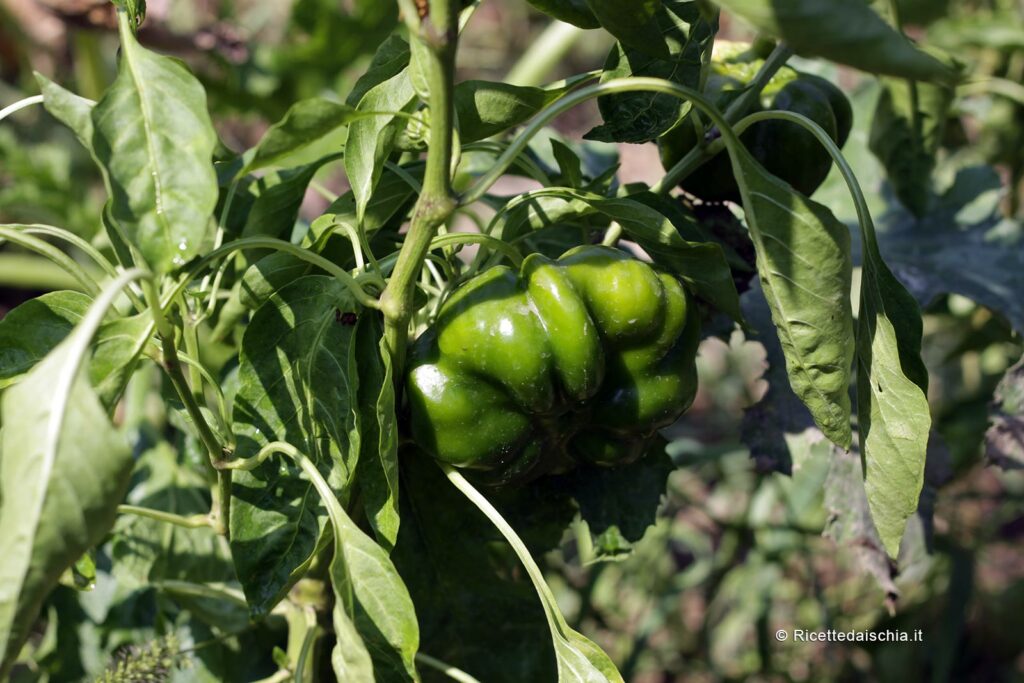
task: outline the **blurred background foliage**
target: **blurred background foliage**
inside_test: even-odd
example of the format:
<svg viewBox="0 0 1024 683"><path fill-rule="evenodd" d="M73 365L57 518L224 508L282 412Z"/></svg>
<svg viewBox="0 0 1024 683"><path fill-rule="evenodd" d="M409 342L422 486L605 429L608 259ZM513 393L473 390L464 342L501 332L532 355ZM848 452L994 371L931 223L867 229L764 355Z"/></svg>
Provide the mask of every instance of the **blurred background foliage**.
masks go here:
<svg viewBox="0 0 1024 683"><path fill-rule="evenodd" d="M766 313L756 289L743 295L754 330L709 336L700 353L701 391L695 406L667 435L675 469L656 523L639 541L604 532L595 548L570 532L544 560L563 609L575 626L608 649L628 681L1024 680L1024 417L1024 370L1020 366L1024 292L1021 234L1024 187L1024 4L1018 0L903 1L900 6L910 34L946 49L967 65L969 77L945 118L933 202L921 216L902 209L867 143L880 88L872 79L818 64L800 64L837 80L854 97L858 125L845 151L871 198L886 259L926 308L924 351L935 427L921 506L896 563L884 556L866 514L858 454L838 453L802 419L773 380L775 342L758 338L756 321ZM175 633L186 665L172 680L254 680L269 674L293 616L285 607L260 625L250 625L237 595L222 538L123 520L106 545L50 599L46 628L32 639L34 668L20 671L26 680L72 681L96 676L111 660L165 633ZM319 94L342 101L376 49L396 26L395 3L378 0L150 0L142 43L185 59L204 82L222 143L237 151L247 148L298 99ZM0 0L0 104L37 93L33 69L88 98L96 99L115 75L117 42L106 0ZM103 247L101 180L86 152L39 107L19 113L0 126L0 222L44 222L66 227ZM521 0L484 0L466 32L460 54L461 77L500 80L544 34L549 22ZM187 512L204 512L203 483L189 470L190 447L179 439L179 452L165 444L146 450L130 500ZM0 316L20 301L65 284L51 269L10 247L0 247ZM778 643L776 629L923 629L922 644ZM620 163L619 182L652 181L661 173L654 146L587 144L604 165ZM595 31L550 65L549 80L601 67L612 40ZM165 433L176 415L158 402L144 401L120 419L144 432ZM557 131L574 140L598 123L596 107L583 107L558 119ZM843 219L853 219L852 205L834 177L816 195ZM316 184L332 193L346 188L336 164L319 172ZM320 192L309 191L298 221L310 221L327 205ZM751 39L744 27L724 20L722 37ZM185 582L210 581L212 595L195 595ZM704 218L731 221L731 213L707 206ZM515 618L495 609L491 618ZM511 183L509 194L530 186Z"/></svg>

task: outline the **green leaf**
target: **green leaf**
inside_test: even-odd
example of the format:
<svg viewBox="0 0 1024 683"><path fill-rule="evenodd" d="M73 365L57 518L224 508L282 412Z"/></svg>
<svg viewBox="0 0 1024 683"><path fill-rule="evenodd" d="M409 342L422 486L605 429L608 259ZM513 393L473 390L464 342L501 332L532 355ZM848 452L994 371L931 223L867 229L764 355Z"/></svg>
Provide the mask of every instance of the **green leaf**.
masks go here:
<svg viewBox="0 0 1024 683"><path fill-rule="evenodd" d="M360 119L351 123L345 147L345 167L356 203L357 222L362 223L367 206L383 171L384 163L393 149L398 134L405 124L404 120L392 114L408 110L417 97L407 67L368 88L358 101L357 109L362 112L389 112ZM403 58L397 49L395 55L382 66L376 76L386 76ZM407 64L408 58L407 53L404 59Z"/></svg>
<svg viewBox="0 0 1024 683"><path fill-rule="evenodd" d="M922 487L931 419L927 397L927 372L921 359L922 323L917 303L884 263L873 236L869 234L865 240L858 321L857 352L857 398L861 448L865 465L865 485L869 507L883 545L890 556L896 557L907 521L916 512Z"/></svg>
<svg viewBox="0 0 1024 683"><path fill-rule="evenodd" d="M793 190L790 186L765 171L740 144L729 151L742 195L745 216L757 253L757 269L785 355L790 382L795 392L810 410L815 421L829 439L845 449L851 442L851 409L849 391L854 344L851 290L852 268L849 231L828 209Z"/></svg>
<svg viewBox="0 0 1024 683"><path fill-rule="evenodd" d="M940 61L915 47L907 38L891 27L864 2L850 2L846 0L717 0L720 5L751 23L758 30L783 41L799 55L809 57L821 57L872 73L929 81L954 81L956 73Z"/></svg>
<svg viewBox="0 0 1024 683"><path fill-rule="evenodd" d="M184 528L146 517L127 514L119 517L112 531L110 554L113 561L111 572L120 589L145 589L153 584L165 581L186 581L199 584L233 582L234 574L227 539L219 535L210 527ZM183 515L204 514L210 512L209 484L201 474L178 460L178 452L165 442L143 453L137 460L135 482L125 499L128 504Z"/></svg>
<svg viewBox="0 0 1024 683"><path fill-rule="evenodd" d="M235 177L240 177L259 169L276 165L291 155L321 141L360 117L368 116L356 111L353 107L317 97L299 101L291 106L283 118L269 128L256 146L246 153L247 161Z"/></svg>
<svg viewBox="0 0 1024 683"><path fill-rule="evenodd" d="M250 457L270 441L286 441L308 455L343 499L347 500L359 452L359 425L356 411L358 383L355 337L359 318L363 316L346 288L331 277L309 276L296 280L273 296L255 313L243 337L240 356L239 387L232 409L238 457ZM255 615L267 613L301 574L325 538L326 513L322 506L311 505L311 483L299 478L296 466L278 457L266 462L253 471L236 473L233 490L230 538L237 574Z"/></svg>
<svg viewBox="0 0 1024 683"><path fill-rule="evenodd" d="M155 272L168 272L198 254L209 232L211 215L217 201L218 187L211 159L217 140L206 107L206 97L202 86L179 61L150 52L137 43L123 12L118 13L122 48L118 77L91 113L94 129L93 150L105 173L112 195L111 213L121 230Z"/></svg>
<svg viewBox="0 0 1024 683"><path fill-rule="evenodd" d="M455 89L454 103L459 129L459 134L463 143L478 141L503 132L524 122L566 93L566 88L545 89L478 80L459 82Z"/></svg>
<svg viewBox="0 0 1024 683"><path fill-rule="evenodd" d="M592 29L600 27L600 22L590 9L586 0L527 0L530 4L540 11L558 20L569 23L584 29Z"/></svg>
<svg viewBox="0 0 1024 683"><path fill-rule="evenodd" d="M300 463L326 508L333 528L334 556L331 565L331 581L336 598L333 614L337 639L332 655L332 664L338 681L419 681L414 662L419 643L419 631L412 600L389 555L358 527L347 514L316 466L302 455Z"/></svg>
<svg viewBox="0 0 1024 683"><path fill-rule="evenodd" d="M482 495L460 474L448 467L446 472L450 481L495 525L511 546L516 555L523 564L544 609L554 649L559 683L622 683L623 679L608 655L595 644L568 625L541 571L520 538L488 500Z"/></svg>
<svg viewBox="0 0 1024 683"><path fill-rule="evenodd" d="M667 1L656 17L669 53L661 57L618 44L612 50L606 62L601 81L634 76L663 78L694 89L699 89L704 55L711 48L718 25L704 21L694 2ZM586 134L584 139L608 142L642 143L658 138L681 121L690 110L689 102L664 94L645 92L630 92L599 97L598 103L603 123Z"/></svg>
<svg viewBox="0 0 1024 683"><path fill-rule="evenodd" d="M373 529L380 544L390 551L396 543L399 530L399 492L398 435L393 370L391 355L386 348L380 318L375 316L365 316L366 320L357 331L357 356L360 360L359 399L361 452L357 469L358 486L362 492L368 521Z"/></svg>
<svg viewBox="0 0 1024 683"><path fill-rule="evenodd" d="M88 320L30 371L20 383L4 392L0 408L4 427L0 435L0 649L0 679L5 677L33 626L44 599L68 567L103 538L113 524L117 506L125 494L132 466L131 449L110 423L103 408L84 375L83 366L90 339L114 293L106 291Z"/></svg>
<svg viewBox="0 0 1024 683"><path fill-rule="evenodd" d="M422 650L451 664L482 681L497 683L521 683L525 681L553 681L557 675L544 613L531 586L521 575L516 558L507 551L499 534L483 515L450 485L435 463L425 454L403 447L401 465L401 504L402 522L393 558L412 595L420 624ZM500 615L501 628L496 628L495 615ZM497 555L497 547L507 552Z"/></svg>
<svg viewBox="0 0 1024 683"><path fill-rule="evenodd" d="M93 153L93 125L91 114L95 103L85 98L79 96L54 83L38 72L33 72L44 98L43 104L47 111L70 129L89 152Z"/></svg>
<svg viewBox="0 0 1024 683"><path fill-rule="evenodd" d="M409 64L411 55L409 43L399 36L393 35L382 43L375 53L367 70L356 82L346 98L346 104L354 108L366 93L375 86L401 73Z"/></svg>
<svg viewBox="0 0 1024 683"><path fill-rule="evenodd" d="M904 79L882 78L882 89L872 120L869 144L871 151L879 158L886 170L886 175L900 201L916 216L922 216L928 208L932 193L932 174L955 92L952 87L915 82L916 100L911 96L911 84Z"/></svg>
<svg viewBox="0 0 1024 683"><path fill-rule="evenodd" d="M1001 206L1005 190L998 173L994 168L981 166L959 170L946 189L940 188L927 213L919 218L897 207L881 218L877 237L881 251L894 274L909 290L921 306L927 306L942 294L957 293L1002 314L1017 331L1024 331L1024 298L1018 294L1024 290L1024 271L1020 252L1024 244L1024 224L1003 216Z"/></svg>
<svg viewBox="0 0 1024 683"><path fill-rule="evenodd" d="M662 5L661 0L586 0L587 4L602 26L624 45L655 57L667 58L669 54L669 49L664 40L656 17Z"/></svg>
<svg viewBox="0 0 1024 683"><path fill-rule="evenodd" d="M15 308L0 321L0 389L15 383L63 341L84 317L93 300L88 295L71 291L58 291L42 295ZM121 318L109 313L95 336L95 350L89 360L88 377L93 387L97 388L104 405L111 406L123 389L134 367L134 363L153 333L151 316L146 312L132 317Z"/></svg>
<svg viewBox="0 0 1024 683"><path fill-rule="evenodd" d="M241 233L242 237L267 236L290 240L297 219L310 182L318 171L325 165L340 158L339 154L326 156L309 164L266 174L254 183L251 190L256 196Z"/></svg>

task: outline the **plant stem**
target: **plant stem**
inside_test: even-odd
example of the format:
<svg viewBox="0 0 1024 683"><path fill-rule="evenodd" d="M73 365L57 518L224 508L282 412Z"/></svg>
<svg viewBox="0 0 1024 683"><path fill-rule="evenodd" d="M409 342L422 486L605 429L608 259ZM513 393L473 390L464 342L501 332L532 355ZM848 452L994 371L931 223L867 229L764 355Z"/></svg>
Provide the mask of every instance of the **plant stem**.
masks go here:
<svg viewBox="0 0 1024 683"><path fill-rule="evenodd" d="M152 314L162 345L162 364L176 392L183 403L188 414L196 428L200 438L207 450L212 466L217 470L218 482L217 489L214 493L214 512L210 514L217 534L226 535L229 524L231 488L231 471L223 470L218 466L227 459L223 448L207 422L183 373L176 346L174 326L166 318L154 285L150 280L144 280L143 291Z"/></svg>
<svg viewBox="0 0 1024 683"><path fill-rule="evenodd" d="M415 660L419 663L434 669L443 673L451 679L460 683L481 683L475 678L454 666L418 651L415 655Z"/></svg>
<svg viewBox="0 0 1024 683"><path fill-rule="evenodd" d="M418 33L411 38L423 42L425 59L423 66L429 88L430 122L430 143L427 154L422 191L415 206L408 233L400 251L392 277L381 297L380 307L385 317L385 337L397 378L402 375L409 323L412 316L416 281L432 240L438 229L456 209L456 203L451 185L454 117L453 99L455 58L458 36L458 9L455 0L431 0L430 15L420 22Z"/></svg>
<svg viewBox="0 0 1024 683"><path fill-rule="evenodd" d="M200 514L185 516L158 510L130 505L118 505L117 510L118 514L127 514L151 519L186 528L203 528L212 526L210 515Z"/></svg>
<svg viewBox="0 0 1024 683"><path fill-rule="evenodd" d="M505 81L511 85L536 86L543 84L549 73L564 57L582 35L584 30L572 25L554 19L549 26L538 36L508 72Z"/></svg>

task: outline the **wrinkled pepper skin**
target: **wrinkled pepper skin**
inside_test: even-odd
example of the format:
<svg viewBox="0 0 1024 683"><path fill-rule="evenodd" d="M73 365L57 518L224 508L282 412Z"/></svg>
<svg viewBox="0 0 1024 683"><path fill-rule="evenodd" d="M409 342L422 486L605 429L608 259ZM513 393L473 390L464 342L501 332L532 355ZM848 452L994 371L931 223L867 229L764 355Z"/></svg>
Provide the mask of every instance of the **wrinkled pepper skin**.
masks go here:
<svg viewBox="0 0 1024 683"><path fill-rule="evenodd" d="M413 345L406 387L411 416L411 434L416 444L440 461L472 471L479 482L498 484L521 481L571 468L577 461L614 466L642 456L650 436L658 429L674 422L692 403L697 387L695 359L699 337L699 321L694 301L677 280L620 251L599 245L573 248L556 261L531 253L518 273L506 267L491 268L459 288L442 307L435 322Z"/></svg>
<svg viewBox="0 0 1024 683"><path fill-rule="evenodd" d="M795 123L773 120L754 124L741 135L741 140L757 161L769 171L806 196L812 195L827 177L832 165L831 157L810 132ZM840 148L844 145L851 131L853 120L852 107L841 90L825 79L787 69L779 79L786 84L765 91L771 98L744 112L744 116L768 109L799 113L818 124ZM739 202L741 198L728 154L721 152L680 183L683 189L702 200L717 202L728 201ZM661 138L659 145L663 165L668 170L698 144L696 131L690 119L685 121ZM709 92L723 111L746 84L722 73L709 79Z"/></svg>

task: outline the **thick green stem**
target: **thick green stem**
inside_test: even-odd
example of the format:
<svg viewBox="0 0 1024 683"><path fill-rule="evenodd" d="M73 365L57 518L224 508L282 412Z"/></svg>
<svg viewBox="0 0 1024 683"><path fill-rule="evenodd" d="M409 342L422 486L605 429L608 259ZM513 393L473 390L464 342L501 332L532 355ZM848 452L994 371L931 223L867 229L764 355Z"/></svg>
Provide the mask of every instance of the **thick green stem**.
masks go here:
<svg viewBox="0 0 1024 683"><path fill-rule="evenodd" d="M451 185L451 170L453 155L454 108L453 102L455 58L458 36L458 8L455 0L431 0L429 16L420 23L418 34L412 37L425 45L423 67L427 78L431 116L430 127L430 144L428 149L422 190L413 213L408 233L399 254L390 282L381 297L380 305L385 317L385 338L394 363L396 377L401 376L408 337L408 327L413 313L415 286L422 265L437 230L455 210L456 203Z"/></svg>

